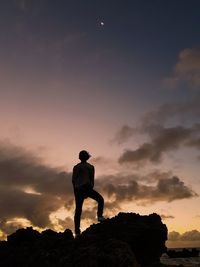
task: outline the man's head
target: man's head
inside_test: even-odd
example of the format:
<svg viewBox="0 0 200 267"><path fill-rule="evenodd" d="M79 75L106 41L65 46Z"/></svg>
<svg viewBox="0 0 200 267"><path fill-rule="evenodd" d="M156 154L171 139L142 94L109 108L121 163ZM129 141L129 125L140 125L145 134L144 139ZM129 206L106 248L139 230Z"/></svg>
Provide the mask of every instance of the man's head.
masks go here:
<svg viewBox="0 0 200 267"><path fill-rule="evenodd" d="M91 156L87 151L83 150L79 152L79 159L84 162L86 162Z"/></svg>

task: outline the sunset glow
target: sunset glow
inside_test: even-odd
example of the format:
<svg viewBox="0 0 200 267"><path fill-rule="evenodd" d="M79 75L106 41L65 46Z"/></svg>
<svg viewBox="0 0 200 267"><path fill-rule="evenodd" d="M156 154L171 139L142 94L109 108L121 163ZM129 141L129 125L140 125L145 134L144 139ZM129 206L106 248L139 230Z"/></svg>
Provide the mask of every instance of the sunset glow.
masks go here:
<svg viewBox="0 0 200 267"><path fill-rule="evenodd" d="M200 246L200 181L199 174L200 152L200 56L199 12L200 3L196 1L88 1L47 1L9 0L0 2L0 121L1 125L0 140L0 239L5 239L7 235L21 227L31 226L40 230L50 228L60 232L69 227L73 231L74 198L71 181L71 174L73 166L78 163L78 152L83 149L89 151L92 156L89 162L95 166L96 176L95 188L105 197L105 217L117 215L120 211L144 214L156 213L160 214L169 231L169 246ZM96 222L96 203L91 200L86 200L82 217L82 230Z"/></svg>

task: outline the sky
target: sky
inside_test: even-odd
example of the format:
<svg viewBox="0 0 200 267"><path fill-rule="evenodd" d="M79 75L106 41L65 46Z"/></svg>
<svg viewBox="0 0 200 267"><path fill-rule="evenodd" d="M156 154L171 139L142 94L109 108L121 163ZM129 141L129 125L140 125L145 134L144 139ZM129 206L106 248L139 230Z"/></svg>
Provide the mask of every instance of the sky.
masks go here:
<svg viewBox="0 0 200 267"><path fill-rule="evenodd" d="M71 173L74 165L78 163L78 152L83 149L88 150L92 156L89 162L95 166L96 178L95 187L105 198L105 217L112 217L121 212L135 212L143 215L155 212L161 215L163 223L167 225L169 234L168 247L200 246L200 180L199 176L200 148L200 20L199 12L200 4L197 0L168 1L160 0L111 0L107 1L89 0L1 0L0 5L0 119L1 126L0 139L0 238L3 239L20 227L32 226L39 230L50 228L60 232L69 227L73 231L74 198L71 181ZM96 220L96 202L87 199L84 204L81 226L83 230Z"/></svg>

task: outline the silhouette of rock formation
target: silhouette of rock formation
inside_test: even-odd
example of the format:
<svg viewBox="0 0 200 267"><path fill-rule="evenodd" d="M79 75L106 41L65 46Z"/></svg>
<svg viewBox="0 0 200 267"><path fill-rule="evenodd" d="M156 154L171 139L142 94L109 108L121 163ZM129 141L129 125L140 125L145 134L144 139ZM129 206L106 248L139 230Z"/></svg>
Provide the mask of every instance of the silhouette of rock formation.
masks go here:
<svg viewBox="0 0 200 267"><path fill-rule="evenodd" d="M7 241L0 242L0 257L1 267L16 267L14 266L27 267L39 266L48 267L106 267L125 267L162 266L159 262L160 256L166 251L165 242L167 238L167 228L161 221L160 215L152 214L148 216L142 216L132 213L119 213L118 216L106 220L101 223L92 225L82 233L80 237L74 239L72 232L68 229L61 233L57 233L51 230L46 230L40 233L30 227L25 229L20 229L8 236Z"/></svg>
<svg viewBox="0 0 200 267"><path fill-rule="evenodd" d="M170 249L165 253L171 258L184 258L195 257L199 257L199 250L195 248L189 249L183 248L182 250L178 250L178 251L171 249Z"/></svg>

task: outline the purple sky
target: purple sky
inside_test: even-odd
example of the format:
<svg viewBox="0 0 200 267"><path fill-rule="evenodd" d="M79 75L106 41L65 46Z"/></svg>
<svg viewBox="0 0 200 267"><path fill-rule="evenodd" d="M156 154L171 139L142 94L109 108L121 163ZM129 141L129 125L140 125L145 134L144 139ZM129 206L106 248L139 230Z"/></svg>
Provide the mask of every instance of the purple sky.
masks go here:
<svg viewBox="0 0 200 267"><path fill-rule="evenodd" d="M104 194L107 202L106 211L107 216L111 216L122 210L143 213L157 212L162 215L170 231L181 233L170 237L177 242L188 242L192 245L200 242L199 223L200 217L199 204L200 182L199 178L200 142L200 53L199 14L200 2L193 0L189 1L139 0L115 1L13 0L2 0L0 4L0 117L1 124L0 142L0 189L2 193L0 199L0 224L2 231L2 236L25 224L29 224L41 228L50 227L56 229L72 228L73 207L73 198L71 186L71 170L77 159L78 152L82 149L89 150L92 156L91 162L96 166L97 182L96 187ZM84 227L94 220L93 202L87 202L83 222ZM16 199L21 200L19 209L14 203ZM113 187L113 192L109 196L110 183ZM28 214L27 209L33 210L35 215ZM182 234L189 230L187 238ZM197 230L193 236L191 230ZM58 195L60 200L54 201ZM62 191L63 186L67 187Z"/></svg>

